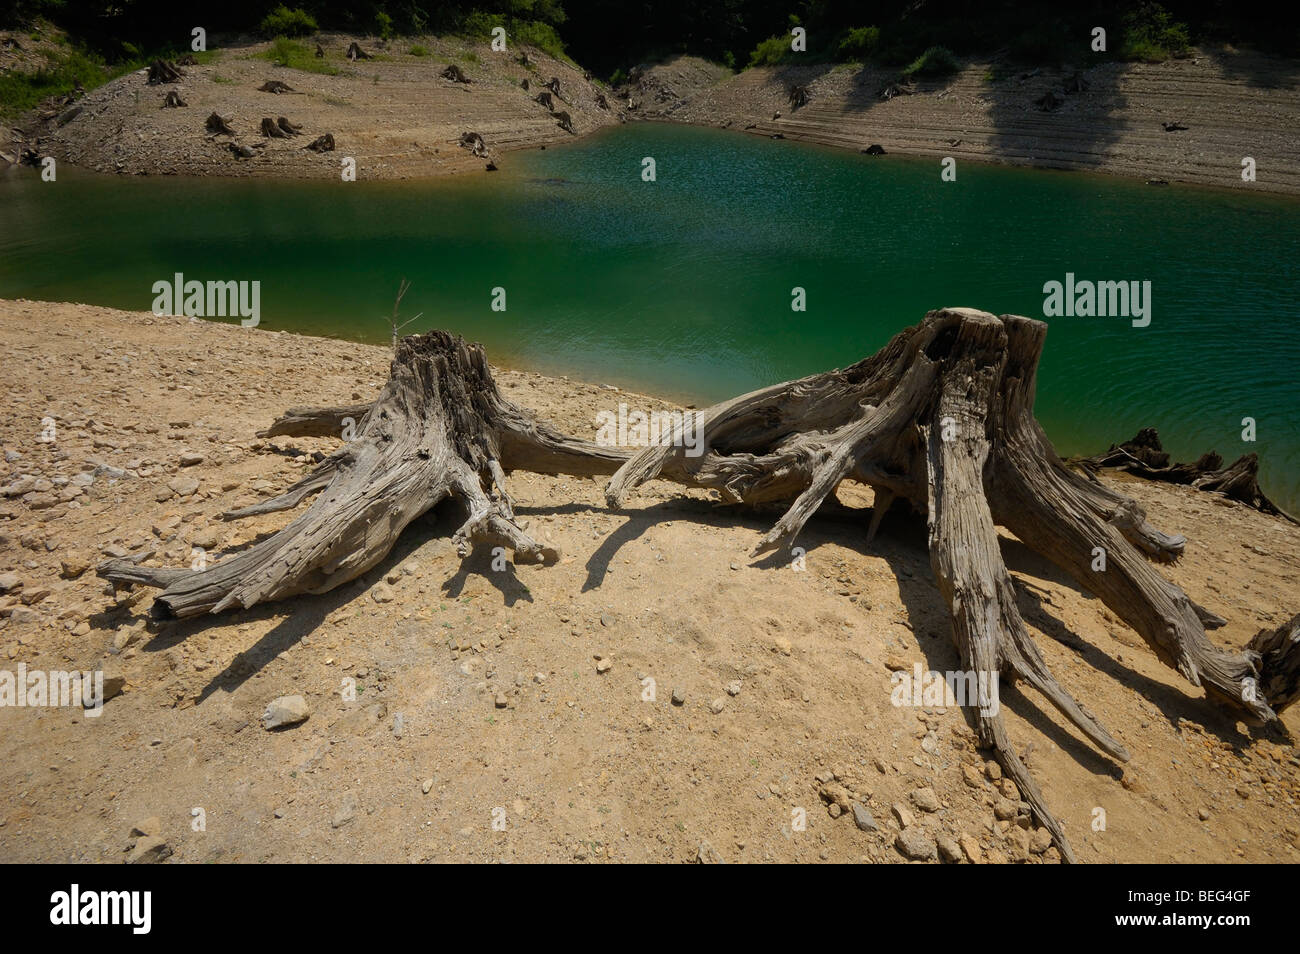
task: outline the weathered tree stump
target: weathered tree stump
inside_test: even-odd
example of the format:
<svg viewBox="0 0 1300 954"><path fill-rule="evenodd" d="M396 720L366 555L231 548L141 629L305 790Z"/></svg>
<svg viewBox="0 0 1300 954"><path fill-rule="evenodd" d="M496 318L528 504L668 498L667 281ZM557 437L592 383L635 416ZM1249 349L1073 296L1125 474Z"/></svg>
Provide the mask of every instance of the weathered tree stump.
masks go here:
<svg viewBox="0 0 1300 954"><path fill-rule="evenodd" d="M371 58L359 45L356 41L352 41L348 47L346 53L348 59L353 61L361 59L367 59Z"/></svg>
<svg viewBox="0 0 1300 954"><path fill-rule="evenodd" d="M528 78L524 78L521 82L521 88L525 91L530 91L530 81Z"/></svg>
<svg viewBox="0 0 1300 954"><path fill-rule="evenodd" d="M1113 446L1107 452L1088 458L1071 458L1070 463L1081 467L1090 474L1101 468L1117 469L1147 479L1192 486L1196 489L1216 493L1265 513L1299 524L1297 518L1279 507L1264 494L1258 483L1258 456L1253 453L1244 455L1225 469L1222 457L1212 450L1191 463L1172 463L1169 454L1164 451L1155 427L1141 428L1135 438Z"/></svg>
<svg viewBox="0 0 1300 954"><path fill-rule="evenodd" d="M302 126L291 122L286 117L282 116L277 118L276 124L283 132L289 136L296 136L302 134Z"/></svg>
<svg viewBox="0 0 1300 954"><path fill-rule="evenodd" d="M223 135L234 136L235 132L225 119L214 111L207 119L205 123L205 127L209 133Z"/></svg>
<svg viewBox="0 0 1300 954"><path fill-rule="evenodd" d="M188 104L184 101L176 90L170 90L164 98L163 107L166 108L187 107Z"/></svg>
<svg viewBox="0 0 1300 954"><path fill-rule="evenodd" d="M322 46L318 43L315 50L315 58L324 58L325 52Z"/></svg>
<svg viewBox="0 0 1300 954"><path fill-rule="evenodd" d="M199 61L191 54L185 54L179 58L176 62L178 66L197 66Z"/></svg>
<svg viewBox="0 0 1300 954"><path fill-rule="evenodd" d="M797 109L807 104L809 100L809 92L806 86L798 85L794 85L789 88L788 99L790 104L793 109Z"/></svg>
<svg viewBox="0 0 1300 954"><path fill-rule="evenodd" d="M1271 721L1300 695L1300 617L1257 635L1241 652L1214 645L1205 631L1225 622L1161 576L1148 561L1176 560L1186 541L1155 529L1135 502L1071 470L1059 459L1033 415L1037 368L1048 326L1026 318L949 307L896 335L880 352L849 367L767 387L707 408L634 455L564 436L500 395L480 347L439 331L400 340L385 389L372 405L290 412L262 433L323 435L354 421L356 435L280 496L224 515L226 519L290 510L314 495L311 506L279 532L201 571L148 567L120 559L102 563L97 572L115 583L160 586L153 612L161 617L187 617L332 589L377 565L410 522L444 500L455 499L469 514L453 537L462 556L476 543L512 548L518 561L552 561L558 554L531 539L515 518L504 475L513 470L585 476L612 474L605 493L610 507L620 507L634 488L655 478L716 490L728 503L789 507L756 547L755 554L790 547L807 521L845 478L865 484L876 492L866 543L894 501L905 501L927 516L931 565L952 620L953 638L967 676L1024 682L1038 691L1093 744L1119 762L1129 759L1128 750L1056 681L1028 633L999 544L998 525L1064 570L1136 631L1162 660L1248 719ZM1068 862L1074 855L1038 786L1012 746L998 709L983 699L966 710L983 744L992 749Z"/></svg>
<svg viewBox="0 0 1300 954"><path fill-rule="evenodd" d="M557 120L557 125L561 128L570 133L574 133L574 129L571 116L567 111L558 111L553 113L553 117Z"/></svg>
<svg viewBox="0 0 1300 954"><path fill-rule="evenodd" d="M147 85L156 85L178 82L186 74L172 62L156 59L148 66Z"/></svg>
<svg viewBox="0 0 1300 954"><path fill-rule="evenodd" d="M443 77L451 81L464 84L468 84L472 82L456 64L450 64L440 73Z"/></svg>
<svg viewBox="0 0 1300 954"><path fill-rule="evenodd" d="M261 136L269 138L287 138L288 134L278 126L273 118L265 117L261 121L260 128Z"/></svg>
<svg viewBox="0 0 1300 954"><path fill-rule="evenodd" d="M302 148L311 150L320 153L334 151L336 147L334 138L331 133L327 133L320 136Z"/></svg>
<svg viewBox="0 0 1300 954"><path fill-rule="evenodd" d="M485 142L480 134L476 132L463 132L459 140L459 145L470 150L477 157L486 158L488 154Z"/></svg>
<svg viewBox="0 0 1300 954"><path fill-rule="evenodd" d="M269 80L259 87L257 90L274 94L291 93L295 91L287 84L278 80Z"/></svg>

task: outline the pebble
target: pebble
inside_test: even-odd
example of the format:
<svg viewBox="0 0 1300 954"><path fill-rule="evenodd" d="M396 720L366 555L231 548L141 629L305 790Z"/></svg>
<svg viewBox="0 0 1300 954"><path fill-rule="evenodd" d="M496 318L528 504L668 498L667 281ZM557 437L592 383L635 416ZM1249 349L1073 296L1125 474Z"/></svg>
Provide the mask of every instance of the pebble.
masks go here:
<svg viewBox="0 0 1300 954"><path fill-rule="evenodd" d="M852 812L855 824L858 829L864 831L878 831L878 826L868 809L859 802L855 801L851 805Z"/></svg>
<svg viewBox="0 0 1300 954"><path fill-rule="evenodd" d="M906 828L897 835L895 842L895 848L909 860L929 861L936 860L938 855L938 849L934 839L924 832L916 828Z"/></svg>
<svg viewBox="0 0 1300 954"><path fill-rule="evenodd" d="M673 705L678 706L684 705L686 698L686 694L684 690L680 688L673 688L671 699Z"/></svg>
<svg viewBox="0 0 1300 954"><path fill-rule="evenodd" d="M727 701L722 697L718 697L711 702L710 707L711 712L716 715L721 713L724 709Z"/></svg>
<svg viewBox="0 0 1300 954"><path fill-rule="evenodd" d="M927 812L935 812L940 809L941 804L936 794L932 788L928 787L924 787L913 792L911 796L914 805L921 810Z"/></svg>
<svg viewBox="0 0 1300 954"><path fill-rule="evenodd" d="M263 726L268 730L299 724L307 720L310 714L309 708L303 696L299 695L292 695L279 697L268 704L262 718Z"/></svg>

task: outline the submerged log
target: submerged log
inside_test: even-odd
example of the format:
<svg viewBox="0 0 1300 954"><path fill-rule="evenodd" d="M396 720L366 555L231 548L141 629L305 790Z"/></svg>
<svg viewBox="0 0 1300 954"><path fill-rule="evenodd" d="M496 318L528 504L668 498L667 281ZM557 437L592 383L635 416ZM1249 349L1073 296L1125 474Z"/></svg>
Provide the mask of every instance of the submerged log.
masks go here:
<svg viewBox="0 0 1300 954"><path fill-rule="evenodd" d="M292 410L263 434L338 434L352 417L352 438L280 496L224 515L228 519L285 511L314 496L312 504L281 531L201 571L166 569L111 559L97 569L109 581L160 587L152 612L164 618L216 613L300 594L327 592L379 564L411 521L445 500L457 501L468 515L453 537L463 557L475 543L512 549L518 562L552 562L559 554L530 538L515 517L504 475L514 470L587 477L611 473L606 502L620 508L635 487L656 478L718 491L728 503L788 508L756 546L756 554L790 547L806 523L845 478L871 486L877 496L864 540L869 544L891 503L904 500L926 516L932 569L951 616L953 639L968 677L982 686L1018 681L1034 688L1101 751L1122 762L1130 753L1050 672L1019 613L1014 582L1003 559L996 527L1005 527L1028 548L1054 562L1134 629L1163 661L1247 718L1268 722L1300 695L1300 615L1277 630L1259 633L1242 652L1216 646L1205 631L1225 622L1156 572L1150 561L1173 561L1186 541L1152 528L1139 504L1073 471L1059 459L1032 413L1037 369L1048 326L1026 318L953 308L930 312L921 323L896 335L880 352L849 367L767 387L698 411L635 455L565 436L499 394L481 347L440 331L400 339L385 388L371 406ZM992 749L1068 862L1074 859L1069 843L1008 736L996 698L981 697L966 710L983 744Z"/></svg>

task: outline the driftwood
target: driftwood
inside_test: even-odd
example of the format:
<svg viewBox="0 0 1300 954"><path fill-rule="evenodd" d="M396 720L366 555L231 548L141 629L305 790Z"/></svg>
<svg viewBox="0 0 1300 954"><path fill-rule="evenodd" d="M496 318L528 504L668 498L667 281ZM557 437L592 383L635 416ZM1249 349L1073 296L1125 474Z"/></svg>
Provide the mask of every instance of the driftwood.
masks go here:
<svg viewBox="0 0 1300 954"><path fill-rule="evenodd" d="M450 64L440 73L443 77L456 83L468 84L472 82L456 64Z"/></svg>
<svg viewBox="0 0 1300 954"><path fill-rule="evenodd" d="M1090 474L1101 468L1118 469L1146 479L1191 486L1196 489L1216 493L1270 515L1277 516L1294 523L1300 523L1298 519L1279 507L1265 495L1258 483L1258 456L1254 453L1245 454L1225 469L1222 457L1212 450L1191 463L1173 463L1168 453L1164 451L1155 427L1142 428L1131 440L1110 447L1107 452L1088 458L1071 458L1070 463L1081 467Z"/></svg>
<svg viewBox="0 0 1300 954"><path fill-rule="evenodd" d="M767 387L704 409L691 424L705 453L688 456L679 427L635 455L565 436L500 395L481 348L441 331L401 339L384 390L371 406L291 411L264 434L344 434L345 417L354 419L353 437L278 497L224 515L225 520L290 510L312 496L313 503L279 532L201 571L147 567L119 559L102 563L97 573L115 583L162 587L152 607L156 617L192 617L335 588L379 564L411 521L448 498L460 504L468 515L453 537L463 557L474 544L510 548L518 562L553 561L558 554L529 537L514 515L504 476L513 470L587 477L608 474L607 503L620 508L634 488L655 478L716 490L728 503L789 508L757 545L756 554L786 548L844 478L871 486L876 500L863 538L868 544L894 501L906 502L927 516L931 566L951 614L954 640L966 672L1031 685L1099 749L1121 762L1130 754L1050 673L1019 612L1014 582L1003 560L996 528L1002 525L1026 546L1057 564L1135 630L1163 661L1247 718L1268 722L1300 695L1300 615L1277 630L1259 633L1244 652L1215 646L1205 631L1224 622L1158 573L1149 561L1173 561L1186 541L1153 528L1137 503L1071 470L1058 458L1032 413L1037 367L1048 327L1040 321L953 308L936 311L894 337L881 351L847 368ZM1013 746L996 708L968 708L981 742L993 750L1067 861L1075 860L1069 844ZM1095 570L1098 547L1106 554L1105 570Z"/></svg>
<svg viewBox="0 0 1300 954"><path fill-rule="evenodd" d="M330 132L322 135L302 148L311 150L319 153L322 152L334 151L336 147L334 138Z"/></svg>
<svg viewBox="0 0 1300 954"><path fill-rule="evenodd" d="M167 93L163 103L163 108L187 107L188 104L182 99L176 90L172 90Z"/></svg>
<svg viewBox="0 0 1300 954"><path fill-rule="evenodd" d="M233 136L235 132L225 119L214 111L207 119L205 123L205 127L209 133Z"/></svg>
<svg viewBox="0 0 1300 954"><path fill-rule="evenodd" d="M346 53L346 57L350 60L367 59L371 58L359 45L356 41L352 41L348 47Z"/></svg>
<svg viewBox="0 0 1300 954"><path fill-rule="evenodd" d="M155 59L148 68L147 84L154 85L178 82L186 74L176 64L160 59Z"/></svg>
<svg viewBox="0 0 1300 954"><path fill-rule="evenodd" d="M258 87L258 91L261 91L275 94L290 93L295 91L287 84L278 80L271 80L264 83L262 86Z"/></svg>
<svg viewBox="0 0 1300 954"><path fill-rule="evenodd" d="M280 128L272 118L268 117L264 117L261 121L260 127L261 135L270 138L287 138L289 134Z"/></svg>

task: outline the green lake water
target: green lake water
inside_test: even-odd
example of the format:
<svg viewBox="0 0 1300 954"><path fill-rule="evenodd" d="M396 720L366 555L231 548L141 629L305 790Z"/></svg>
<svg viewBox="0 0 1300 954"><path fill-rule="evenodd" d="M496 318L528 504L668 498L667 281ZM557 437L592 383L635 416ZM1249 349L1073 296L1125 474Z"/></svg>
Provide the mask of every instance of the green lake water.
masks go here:
<svg viewBox="0 0 1300 954"><path fill-rule="evenodd" d="M150 310L153 283L181 271L187 279L261 281L261 327L380 342L399 279L411 280L402 313L424 315L408 332L442 326L484 343L494 361L707 403L775 381L852 363L937 306L960 305L1043 318L1043 282L1066 279L1151 281L1151 323L1136 329L1127 318L1052 318L1039 380L1037 413L1061 453L1095 452L1152 424L1179 460L1215 448L1229 461L1249 450L1261 454L1264 488L1286 507L1300 503L1300 200L1175 186L1160 189L1124 179L960 163L956 182L940 182L938 161L861 155L704 129L636 123L562 146L505 156L502 172L437 180L372 183L105 177L62 168L54 184L25 169L0 176L0 295ZM806 288L807 311L791 311L791 288ZM656 158L657 182L642 181L642 157ZM506 289L506 311L491 310L493 287ZM1257 441L1241 440L1244 417L1256 419Z"/></svg>

